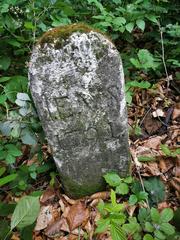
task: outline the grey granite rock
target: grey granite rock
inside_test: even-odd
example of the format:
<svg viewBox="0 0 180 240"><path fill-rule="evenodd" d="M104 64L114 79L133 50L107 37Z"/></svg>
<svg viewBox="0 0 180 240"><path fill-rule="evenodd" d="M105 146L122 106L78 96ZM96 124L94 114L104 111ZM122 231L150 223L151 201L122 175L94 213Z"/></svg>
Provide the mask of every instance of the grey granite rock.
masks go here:
<svg viewBox="0 0 180 240"><path fill-rule="evenodd" d="M109 39L102 34L86 26L77 24L51 30L42 37L34 49L31 57L29 71L30 87L33 98L49 144L52 148L54 160L59 171L64 189L69 196L76 198L102 190L104 187L104 181L102 177L106 172L114 171L123 176L127 175L129 171L129 152L127 122L126 105L124 93L124 79L122 63L118 51Z"/></svg>

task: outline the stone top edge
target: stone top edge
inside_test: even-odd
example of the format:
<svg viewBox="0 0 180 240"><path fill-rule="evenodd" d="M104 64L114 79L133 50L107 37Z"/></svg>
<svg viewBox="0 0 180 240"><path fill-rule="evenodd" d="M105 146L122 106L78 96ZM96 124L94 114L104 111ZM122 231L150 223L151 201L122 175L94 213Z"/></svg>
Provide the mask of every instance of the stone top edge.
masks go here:
<svg viewBox="0 0 180 240"><path fill-rule="evenodd" d="M93 32L98 33L102 35L114 45L111 39L105 34L99 30L91 27L89 25L81 23L77 23L73 24L61 26L51 29L42 35L42 37L38 40L37 45L44 46L44 44L49 43L54 43L56 39L60 40L58 41L65 40L69 37L74 33L77 32L84 33L88 33Z"/></svg>

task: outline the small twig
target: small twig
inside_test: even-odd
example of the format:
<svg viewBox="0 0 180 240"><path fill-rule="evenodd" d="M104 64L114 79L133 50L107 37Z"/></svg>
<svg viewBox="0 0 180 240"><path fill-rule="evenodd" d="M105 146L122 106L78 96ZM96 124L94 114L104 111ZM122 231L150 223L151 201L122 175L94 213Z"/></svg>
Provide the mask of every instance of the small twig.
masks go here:
<svg viewBox="0 0 180 240"><path fill-rule="evenodd" d="M142 124L148 114L151 110L151 107L150 107L145 114L139 125L141 127Z"/></svg>
<svg viewBox="0 0 180 240"><path fill-rule="evenodd" d="M157 24L159 28L161 41L161 49L162 53L161 57L163 62L165 72L167 80L167 89L169 87L170 81L169 75L167 69L165 58L165 51L164 47L163 32L162 28L159 21Z"/></svg>

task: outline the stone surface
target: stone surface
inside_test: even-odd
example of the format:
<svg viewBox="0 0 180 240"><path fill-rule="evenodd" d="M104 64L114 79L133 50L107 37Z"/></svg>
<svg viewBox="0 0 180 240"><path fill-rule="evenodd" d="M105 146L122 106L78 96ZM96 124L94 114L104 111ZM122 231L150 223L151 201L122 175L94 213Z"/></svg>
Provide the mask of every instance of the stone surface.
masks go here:
<svg viewBox="0 0 180 240"><path fill-rule="evenodd" d="M102 34L83 25L69 25L71 26L53 29L47 32L40 40L34 49L31 57L29 71L30 86L31 92L49 144L53 152L53 157L59 171L63 185L67 194L72 197L76 198L96 192L104 188L104 181L102 177L106 172L117 171L122 177L129 173L129 155L127 125L126 103L124 93L124 80L122 64L118 51L108 38Z"/></svg>

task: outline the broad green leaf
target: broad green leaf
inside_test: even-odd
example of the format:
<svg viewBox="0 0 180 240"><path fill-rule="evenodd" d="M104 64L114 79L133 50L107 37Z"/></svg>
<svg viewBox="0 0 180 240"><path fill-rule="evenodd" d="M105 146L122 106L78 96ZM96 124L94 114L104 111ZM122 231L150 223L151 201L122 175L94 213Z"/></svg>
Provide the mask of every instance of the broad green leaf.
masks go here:
<svg viewBox="0 0 180 240"><path fill-rule="evenodd" d="M135 197L137 196L133 194L131 195L130 196L129 201L128 201L130 205L133 205L137 203L138 201L137 197Z"/></svg>
<svg viewBox="0 0 180 240"><path fill-rule="evenodd" d="M0 179L0 187L16 179L18 175L16 174L12 174L5 177L1 178Z"/></svg>
<svg viewBox="0 0 180 240"><path fill-rule="evenodd" d="M124 182L129 184L133 182L133 178L130 176L123 179Z"/></svg>
<svg viewBox="0 0 180 240"><path fill-rule="evenodd" d="M17 99L24 101L30 101L30 99L27 93L17 93Z"/></svg>
<svg viewBox="0 0 180 240"><path fill-rule="evenodd" d="M140 69L141 67L141 65L138 59L132 58L130 58L130 62L137 68Z"/></svg>
<svg viewBox="0 0 180 240"><path fill-rule="evenodd" d="M9 237L11 237L10 228L8 221L1 219L0 224L0 239L3 240L8 240L13 239Z"/></svg>
<svg viewBox="0 0 180 240"><path fill-rule="evenodd" d="M95 233L101 233L107 230L110 224L110 219L106 218L108 219L101 219L97 221L97 227L95 231Z"/></svg>
<svg viewBox="0 0 180 240"><path fill-rule="evenodd" d="M163 223L168 222L171 220L172 220L173 216L174 216L173 211L173 210L169 208L164 208L166 209L163 209L160 215L161 215L160 218L161 222L165 222Z"/></svg>
<svg viewBox="0 0 180 240"><path fill-rule="evenodd" d="M13 76L15 77L11 77L11 79L7 84L4 89L7 96L10 101L14 103L16 99L17 93L20 92L26 92L27 90L27 82L28 82L26 77L22 76Z"/></svg>
<svg viewBox="0 0 180 240"><path fill-rule="evenodd" d="M127 240L126 235L124 231L119 225L112 223L111 224L110 228L110 232L111 234L112 240Z"/></svg>
<svg viewBox="0 0 180 240"><path fill-rule="evenodd" d="M4 105L4 103L5 103L7 99L6 95L0 95L0 104Z"/></svg>
<svg viewBox="0 0 180 240"><path fill-rule="evenodd" d="M6 169L5 167L1 167L0 170L0 176L1 176L5 173Z"/></svg>
<svg viewBox="0 0 180 240"><path fill-rule="evenodd" d="M120 185L116 187L116 193L121 194L123 195L128 194L129 190L129 188L127 184L125 183L120 183Z"/></svg>
<svg viewBox="0 0 180 240"><path fill-rule="evenodd" d="M1 57L0 58L0 69L5 70L6 71L9 67L11 63L11 58L7 56L3 56Z"/></svg>
<svg viewBox="0 0 180 240"><path fill-rule="evenodd" d="M11 78L9 77L0 77L0 83L9 81Z"/></svg>
<svg viewBox="0 0 180 240"><path fill-rule="evenodd" d="M22 228L23 228L34 223L39 213L40 209L39 197L26 196L22 198L20 198L22 199L18 202L11 219L11 229L12 231L15 227Z"/></svg>
<svg viewBox="0 0 180 240"><path fill-rule="evenodd" d="M154 203L158 203L164 201L165 195L165 187L162 181L157 177L151 177L147 180L144 180L144 184L145 188L149 195L148 196Z"/></svg>
<svg viewBox="0 0 180 240"><path fill-rule="evenodd" d="M144 31L145 27L145 21L141 19L139 19L135 21L137 22L136 23L137 27L143 31Z"/></svg>
<svg viewBox="0 0 180 240"><path fill-rule="evenodd" d="M12 155L13 156L18 157L16 156L21 156L22 154L22 153L15 145L11 144L6 144L6 148L8 149L8 153Z"/></svg>
<svg viewBox="0 0 180 240"><path fill-rule="evenodd" d="M11 164L15 163L16 159L14 156L9 153L8 153L6 157L6 159L5 159L7 164Z"/></svg>
<svg viewBox="0 0 180 240"><path fill-rule="evenodd" d="M35 26L31 23L33 22L25 22L24 25L25 28L28 29L34 30L35 28Z"/></svg>
<svg viewBox="0 0 180 240"><path fill-rule="evenodd" d="M151 22L158 23L157 16L151 15L148 15L146 16L148 20L149 19Z"/></svg>
<svg viewBox="0 0 180 240"><path fill-rule="evenodd" d="M7 43L15 47L21 47L21 43L14 39L10 39L6 41L8 42Z"/></svg>
<svg viewBox="0 0 180 240"><path fill-rule="evenodd" d="M124 210L124 204L119 204L113 205L110 203L105 203L104 205L104 209L109 212L112 213L112 212L117 213Z"/></svg>
<svg viewBox="0 0 180 240"><path fill-rule="evenodd" d="M154 238L149 234L145 234L145 237L144 235L143 240L154 240Z"/></svg>
<svg viewBox="0 0 180 240"><path fill-rule="evenodd" d="M142 191L137 194L138 200L143 200L147 199L148 195L148 193L143 191Z"/></svg>
<svg viewBox="0 0 180 240"><path fill-rule="evenodd" d="M155 230L153 226L150 222L146 222L145 225L145 230L149 232L154 232L154 230Z"/></svg>
<svg viewBox="0 0 180 240"><path fill-rule="evenodd" d="M150 213L149 209L145 208L140 208L139 210L138 219L140 223L144 223L151 220L150 217Z"/></svg>
<svg viewBox="0 0 180 240"><path fill-rule="evenodd" d="M36 145L37 143L37 139L34 133L30 131L27 129L23 129L21 133L21 139L24 144L32 145Z"/></svg>
<svg viewBox="0 0 180 240"><path fill-rule="evenodd" d="M156 237L161 240L165 240L166 238L166 236L159 230L155 230L154 234L155 236Z"/></svg>
<svg viewBox="0 0 180 240"><path fill-rule="evenodd" d="M116 17L113 21L112 23L115 25L120 26L125 24L126 23L126 19L123 17Z"/></svg>
<svg viewBox="0 0 180 240"><path fill-rule="evenodd" d="M7 216L13 213L14 209L15 209L16 204L9 204L1 202L0 203L0 216L3 217Z"/></svg>
<svg viewBox="0 0 180 240"><path fill-rule="evenodd" d="M153 209L152 207L150 212L152 221L156 223L159 223L160 218L160 214L158 210L154 208Z"/></svg>
<svg viewBox="0 0 180 240"><path fill-rule="evenodd" d="M125 27L128 32L131 33L134 27L134 23L132 22L131 22L127 24L126 25Z"/></svg>
<svg viewBox="0 0 180 240"><path fill-rule="evenodd" d="M110 186L114 187L118 186L121 182L121 178L119 177L117 173L108 173L104 175L105 180Z"/></svg>
<svg viewBox="0 0 180 240"><path fill-rule="evenodd" d="M26 101L20 100L21 99L16 99L15 103L19 106L22 107L26 107L27 105Z"/></svg>
<svg viewBox="0 0 180 240"><path fill-rule="evenodd" d="M160 230L162 231L167 235L173 235L175 233L175 229L174 226L170 225L172 224L166 223L162 223L160 226Z"/></svg>

